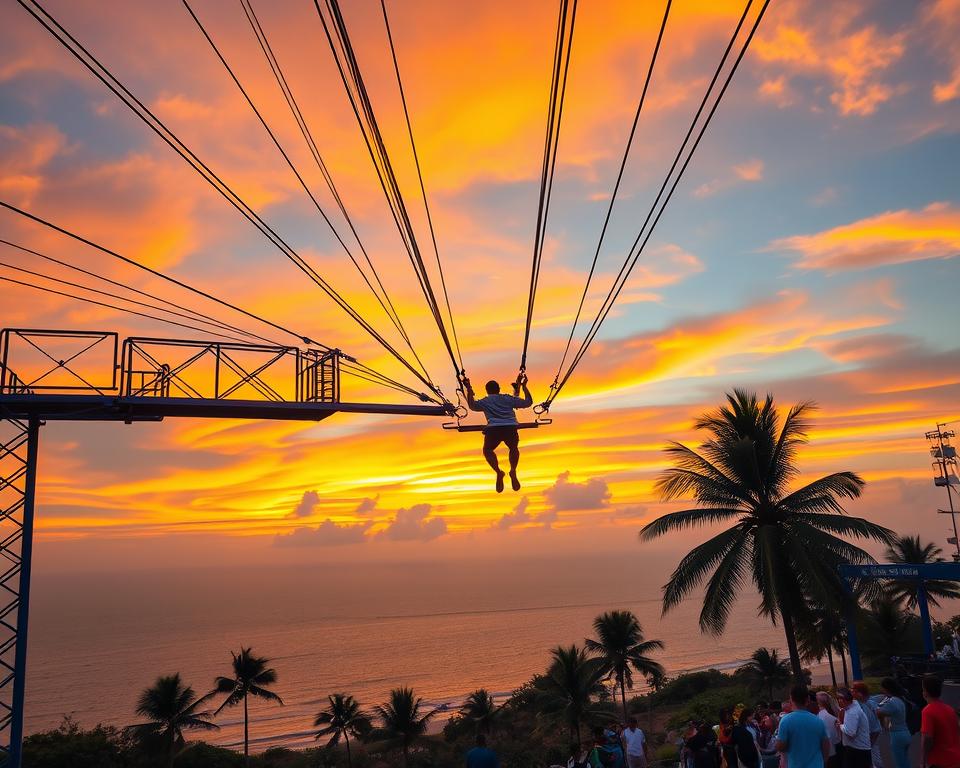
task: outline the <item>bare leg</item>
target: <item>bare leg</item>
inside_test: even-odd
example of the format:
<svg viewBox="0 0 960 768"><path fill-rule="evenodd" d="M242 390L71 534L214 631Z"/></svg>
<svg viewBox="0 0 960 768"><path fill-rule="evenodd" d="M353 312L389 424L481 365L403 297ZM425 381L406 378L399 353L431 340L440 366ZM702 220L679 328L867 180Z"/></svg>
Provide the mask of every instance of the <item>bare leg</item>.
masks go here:
<svg viewBox="0 0 960 768"><path fill-rule="evenodd" d="M497 474L496 489L498 493L502 492L504 488L504 474L500 469L496 452L492 449L484 449L483 454L488 463Z"/></svg>
<svg viewBox="0 0 960 768"><path fill-rule="evenodd" d="M518 447L514 447L509 450L510 475L512 487L514 491L519 491L521 486L516 474L520 453Z"/></svg>

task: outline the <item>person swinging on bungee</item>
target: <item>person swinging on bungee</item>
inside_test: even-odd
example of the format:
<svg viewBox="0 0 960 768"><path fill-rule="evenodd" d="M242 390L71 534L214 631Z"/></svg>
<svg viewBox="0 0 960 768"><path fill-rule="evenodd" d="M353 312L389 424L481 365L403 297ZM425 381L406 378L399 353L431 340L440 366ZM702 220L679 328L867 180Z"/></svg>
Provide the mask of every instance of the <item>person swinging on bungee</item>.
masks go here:
<svg viewBox="0 0 960 768"><path fill-rule="evenodd" d="M485 387L487 396L477 400L469 379L463 380L468 409L475 411L483 411L488 424L484 431L483 455L496 474L496 492L503 493L505 473L500 469L496 450L502 441L509 449L509 474L513 491L519 491L521 486L516 474L519 457L519 434L515 409L532 407L533 400L528 388L526 374L521 372L513 386L514 395L501 394L499 383L492 380L487 382ZM518 397L521 388L524 398Z"/></svg>

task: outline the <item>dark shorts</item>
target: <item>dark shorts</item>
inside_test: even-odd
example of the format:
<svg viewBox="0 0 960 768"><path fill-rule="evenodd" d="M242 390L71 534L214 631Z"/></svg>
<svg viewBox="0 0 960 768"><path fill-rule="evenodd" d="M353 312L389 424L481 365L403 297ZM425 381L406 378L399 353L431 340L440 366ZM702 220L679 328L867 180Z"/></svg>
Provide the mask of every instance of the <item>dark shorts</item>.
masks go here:
<svg viewBox="0 0 960 768"><path fill-rule="evenodd" d="M513 449L517 447L519 443L519 433L517 427L507 426L494 426L484 429L484 442L483 449L484 451L497 449L501 442L506 444L508 448Z"/></svg>

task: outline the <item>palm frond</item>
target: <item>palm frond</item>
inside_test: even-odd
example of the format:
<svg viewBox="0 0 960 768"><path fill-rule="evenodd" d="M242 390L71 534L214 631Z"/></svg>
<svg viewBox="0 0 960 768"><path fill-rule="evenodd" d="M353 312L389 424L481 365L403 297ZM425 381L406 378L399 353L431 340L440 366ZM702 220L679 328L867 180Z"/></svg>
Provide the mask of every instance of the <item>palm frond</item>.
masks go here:
<svg viewBox="0 0 960 768"><path fill-rule="evenodd" d="M779 500L778 507L794 512L806 512L821 511L820 506L826 504L827 508L822 511L838 511L838 504L828 504L827 499L851 498L859 498L865 483L858 475L852 472L837 472L820 478L796 490Z"/></svg>
<svg viewBox="0 0 960 768"><path fill-rule="evenodd" d="M665 613L677 605L695 588L700 584L710 570L717 566L730 551L748 536L745 525L741 523L726 531L720 533L691 550L678 564L664 588L663 603L663 612Z"/></svg>
<svg viewBox="0 0 960 768"><path fill-rule="evenodd" d="M734 538L733 546L726 551L706 587L703 605L699 620L701 630L714 635L722 634L731 610L744 583L743 573L750 549L748 539L741 535Z"/></svg>
<svg viewBox="0 0 960 768"><path fill-rule="evenodd" d="M735 508L703 507L669 513L661 516L645 525L639 534L641 541L649 541L673 531L702 526L710 525L748 514L748 510Z"/></svg>

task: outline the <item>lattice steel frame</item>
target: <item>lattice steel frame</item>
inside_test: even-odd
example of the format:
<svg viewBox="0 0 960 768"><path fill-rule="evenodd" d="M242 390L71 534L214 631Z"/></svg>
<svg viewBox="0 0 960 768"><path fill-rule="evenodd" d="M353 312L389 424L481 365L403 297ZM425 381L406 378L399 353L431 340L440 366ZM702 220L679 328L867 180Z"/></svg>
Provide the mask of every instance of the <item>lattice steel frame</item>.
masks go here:
<svg viewBox="0 0 960 768"><path fill-rule="evenodd" d="M0 759L5 766L20 767L22 746L29 601L40 419L33 417L27 421L0 419L0 532L0 628Z"/></svg>

